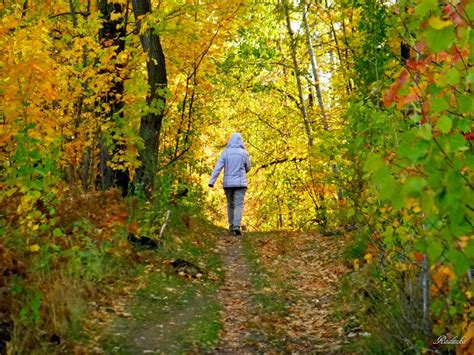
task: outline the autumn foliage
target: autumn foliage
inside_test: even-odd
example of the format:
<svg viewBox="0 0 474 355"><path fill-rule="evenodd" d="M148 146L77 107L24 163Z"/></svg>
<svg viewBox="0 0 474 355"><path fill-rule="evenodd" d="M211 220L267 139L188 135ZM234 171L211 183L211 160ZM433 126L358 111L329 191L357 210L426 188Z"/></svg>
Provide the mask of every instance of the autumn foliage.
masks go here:
<svg viewBox="0 0 474 355"><path fill-rule="evenodd" d="M346 234L352 244L344 251L348 267L359 282L348 294L372 287L375 296L363 306L373 314L356 315L345 306L344 311L356 318L354 328L370 331L365 351L409 351L441 350L432 341L442 335L466 339L455 349L473 353L472 267L474 263L473 208L473 86L474 5L468 0L336 1L278 1L104 0L4 1L0 6L0 307L7 328L15 324L12 343L20 353L54 335L69 339L71 329L82 328L79 309L120 266L142 262L126 242L127 234L157 236L167 210L187 212L172 222L192 228L190 215L206 216L213 224L225 225L226 216L222 191L206 191L209 172L231 133L241 131L252 159L244 222L250 230L297 230L334 237ZM60 310L65 323L49 318L48 313ZM369 304L387 304L385 311ZM303 274L305 264L294 261ZM62 291L71 302L60 301Z"/></svg>

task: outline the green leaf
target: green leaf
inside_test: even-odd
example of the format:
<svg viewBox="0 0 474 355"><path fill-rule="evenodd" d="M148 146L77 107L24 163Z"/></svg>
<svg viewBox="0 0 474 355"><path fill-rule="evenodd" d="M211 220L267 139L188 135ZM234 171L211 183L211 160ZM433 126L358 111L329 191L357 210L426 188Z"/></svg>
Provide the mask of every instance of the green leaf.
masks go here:
<svg viewBox="0 0 474 355"><path fill-rule="evenodd" d="M37 151L39 150L34 149L34 150L30 152L30 157L34 160L40 160L41 158L41 154Z"/></svg>
<svg viewBox="0 0 474 355"><path fill-rule="evenodd" d="M470 262L468 258L461 251L455 250L451 250L449 254L448 255L448 259L453 266L453 269L456 275L459 277L461 276L469 270L470 266Z"/></svg>
<svg viewBox="0 0 474 355"><path fill-rule="evenodd" d="M472 84L474 81L474 71L471 70L468 74L466 78L466 80L468 84Z"/></svg>
<svg viewBox="0 0 474 355"><path fill-rule="evenodd" d="M385 166L384 162L382 158L379 154L370 154L366 161L364 165L364 170L367 172L374 172Z"/></svg>
<svg viewBox="0 0 474 355"><path fill-rule="evenodd" d="M469 167L470 169L474 169L474 154L468 154L465 156L465 160L467 167Z"/></svg>
<svg viewBox="0 0 474 355"><path fill-rule="evenodd" d="M458 118L456 121L456 128L464 132L469 132L471 127L471 120L467 118L461 119Z"/></svg>
<svg viewBox="0 0 474 355"><path fill-rule="evenodd" d="M424 157L428 152L430 145L430 143L426 141L420 141L417 137L419 130L418 128L414 128L402 134L401 143L399 149L399 153L402 158L407 158L413 164L420 159Z"/></svg>
<svg viewBox="0 0 474 355"><path fill-rule="evenodd" d="M429 28L426 32L426 38L428 47L434 52L438 52L449 49L453 43L455 36L454 29L452 25L451 25L439 30L433 28Z"/></svg>
<svg viewBox="0 0 474 355"><path fill-rule="evenodd" d="M395 235L394 234L394 230L392 226L388 226L384 232L382 234L384 238L384 243L388 246L386 247L390 248L396 243L397 239Z"/></svg>
<svg viewBox="0 0 474 355"><path fill-rule="evenodd" d="M465 250L466 255L468 255L472 257L470 258L474 258L474 240L470 239L467 243Z"/></svg>
<svg viewBox="0 0 474 355"><path fill-rule="evenodd" d="M458 99L460 111L464 113L472 113L474 110L474 99L472 96L464 95L460 95L456 98Z"/></svg>
<svg viewBox="0 0 474 355"><path fill-rule="evenodd" d="M398 185L394 190L392 195L390 201L394 210L398 212L398 211L402 210L405 206L405 195L402 193L400 193L400 188Z"/></svg>
<svg viewBox="0 0 474 355"><path fill-rule="evenodd" d="M469 42L471 50L473 47L474 49L474 31L471 30L469 34L470 34L469 38Z"/></svg>
<svg viewBox="0 0 474 355"><path fill-rule="evenodd" d="M457 30L458 45L462 48L464 48L468 46L469 44L471 28L469 27L459 27L455 30Z"/></svg>
<svg viewBox="0 0 474 355"><path fill-rule="evenodd" d="M62 230L59 228L55 228L53 231L53 236L58 237L62 236L63 234Z"/></svg>
<svg viewBox="0 0 474 355"><path fill-rule="evenodd" d="M474 20L474 3L471 2L465 6L465 13L469 20L472 21Z"/></svg>
<svg viewBox="0 0 474 355"><path fill-rule="evenodd" d="M453 67L446 72L446 75L447 83L451 85L455 85L459 83L460 81L460 74L457 68Z"/></svg>
<svg viewBox="0 0 474 355"><path fill-rule="evenodd" d="M443 97L436 97L432 99L431 104L431 111L436 112L440 112L448 109L449 107L448 103L446 101Z"/></svg>
<svg viewBox="0 0 474 355"><path fill-rule="evenodd" d="M427 248L427 252L429 259L432 264L436 263L442 254L444 248L443 247L442 243L437 239L433 238L428 243Z"/></svg>
<svg viewBox="0 0 474 355"><path fill-rule="evenodd" d="M462 174L454 169L449 169L446 174L446 186L449 191L453 193L455 193L460 197L464 195L463 187L464 183L464 181L462 177Z"/></svg>
<svg viewBox="0 0 474 355"><path fill-rule="evenodd" d="M438 7L438 1L436 0L422 0L415 8L414 15L424 17L429 11L433 11L437 9Z"/></svg>
<svg viewBox="0 0 474 355"><path fill-rule="evenodd" d="M455 134L451 136L450 135L449 140L450 150L452 151L465 150L466 148L466 141L464 137L460 134Z"/></svg>
<svg viewBox="0 0 474 355"><path fill-rule="evenodd" d="M407 194L406 195L410 197L417 196L421 193L423 189L426 185L426 181L422 178L418 177L412 177L414 178L410 178L404 183L403 187L403 191Z"/></svg>
<svg viewBox="0 0 474 355"><path fill-rule="evenodd" d="M472 233L472 227L470 224L464 223L464 217L461 221L461 223L452 223L451 226L452 232L455 237L459 237L467 234Z"/></svg>
<svg viewBox="0 0 474 355"><path fill-rule="evenodd" d="M438 120L436 124L437 129L443 133L447 133L451 130L453 123L450 117L443 115Z"/></svg>
<svg viewBox="0 0 474 355"><path fill-rule="evenodd" d="M428 141L432 139L432 128L430 124L429 123L425 123L420 129L418 133L418 136L423 139Z"/></svg>
<svg viewBox="0 0 474 355"><path fill-rule="evenodd" d="M444 299L438 298L434 298L430 305L430 308L434 315L438 317L441 313L445 306Z"/></svg>
<svg viewBox="0 0 474 355"><path fill-rule="evenodd" d="M371 180L374 185L378 187L379 193L379 199L392 199L393 196L399 195L400 190L400 186L396 180L393 176L389 168L382 161L382 165L374 172Z"/></svg>
<svg viewBox="0 0 474 355"><path fill-rule="evenodd" d="M421 192L420 200L422 209L425 214L429 217L436 215L438 211L435 201L435 195L433 191L431 190L425 190Z"/></svg>

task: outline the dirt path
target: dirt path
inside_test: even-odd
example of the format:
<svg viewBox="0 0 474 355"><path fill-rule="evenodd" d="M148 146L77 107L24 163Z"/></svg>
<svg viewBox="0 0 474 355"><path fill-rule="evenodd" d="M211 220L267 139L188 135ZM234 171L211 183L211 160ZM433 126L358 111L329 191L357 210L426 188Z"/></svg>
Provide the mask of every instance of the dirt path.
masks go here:
<svg viewBox="0 0 474 355"><path fill-rule="evenodd" d="M218 247L224 265L225 279L218 296L221 306L221 320L223 328L220 334L220 342L214 353L250 354L261 353L318 353L335 354L340 353L345 340L342 328L343 320L337 318L336 313L343 305L337 304L336 296L340 285L340 277L347 271L341 260L340 253L344 242L342 238L327 238L299 232L288 233L282 232L251 233L242 238L220 237Z"/></svg>
<svg viewBox="0 0 474 355"><path fill-rule="evenodd" d="M259 316L260 321L259 328L264 332L267 339L273 339L273 349L287 353L317 353L334 354L341 353L345 338L343 330L343 321L336 314L344 305L338 304L337 296L342 276L347 272L340 255L344 242L344 238L328 238L300 232L277 232L275 233L255 233L246 242L253 255L261 274L265 274L265 284L257 292L263 300L263 314Z"/></svg>
<svg viewBox="0 0 474 355"><path fill-rule="evenodd" d="M219 317L212 315L218 311L218 302L215 293L203 292L193 290L191 294L187 294L186 285L176 285L160 290L156 288L143 294L133 305L129 305L133 314L116 318L109 327L102 344L106 354L170 354L199 353L203 350L201 346L205 345L207 333L211 332L212 322ZM218 323L213 327L218 328Z"/></svg>
<svg viewBox="0 0 474 355"><path fill-rule="evenodd" d="M249 326L252 317L251 312L251 298L250 294L252 286L250 279L250 272L246 261L242 251L242 244L241 239L231 236L221 237L218 244L218 248L221 254L224 267L225 275L224 283L220 289L218 297L221 305L221 318L223 325L220 341L218 346L215 350L216 354L247 353L254 353L258 350L255 345L256 335Z"/></svg>
<svg viewBox="0 0 474 355"><path fill-rule="evenodd" d="M106 354L135 354L142 353L165 354L250 354L313 353L340 354L345 340L342 329L343 321L335 316L337 311L342 305L337 304L336 296L341 276L346 272L340 257L343 238L325 238L298 232L251 233L243 237L227 236L220 230L211 232L209 236L217 243L216 248L206 249L206 254L212 250L221 261L214 268L208 267L208 271L223 269L224 275L218 278L223 283L203 283L199 280L186 279L175 274L156 269L150 271L147 287L137 293L134 303L126 307L125 317L119 317L112 323L102 344Z"/></svg>
<svg viewBox="0 0 474 355"><path fill-rule="evenodd" d="M99 334L92 347L100 349L106 354L198 354L211 352L217 343L221 324L220 319L218 293L221 278L220 265L220 254L216 247L215 228L199 225L190 232L181 234L179 241L168 241L167 249L152 251L134 250L136 257L146 265L127 286L130 290L123 300L111 298L107 305L98 305L97 314L103 321L98 326ZM173 265L175 260L181 260L180 264Z"/></svg>

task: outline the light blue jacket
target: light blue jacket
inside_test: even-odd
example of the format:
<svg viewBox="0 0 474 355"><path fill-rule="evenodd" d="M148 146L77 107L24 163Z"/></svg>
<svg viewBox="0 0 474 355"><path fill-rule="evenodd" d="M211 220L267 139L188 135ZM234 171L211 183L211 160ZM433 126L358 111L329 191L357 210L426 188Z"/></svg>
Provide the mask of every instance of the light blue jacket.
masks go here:
<svg viewBox="0 0 474 355"><path fill-rule="evenodd" d="M228 143L226 148L221 154L211 175L209 183L210 185L214 185L222 169L224 168L224 175L223 186L224 188L239 187L247 187L246 172L250 171L251 165L249 155L245 147L242 137L240 133L233 133Z"/></svg>

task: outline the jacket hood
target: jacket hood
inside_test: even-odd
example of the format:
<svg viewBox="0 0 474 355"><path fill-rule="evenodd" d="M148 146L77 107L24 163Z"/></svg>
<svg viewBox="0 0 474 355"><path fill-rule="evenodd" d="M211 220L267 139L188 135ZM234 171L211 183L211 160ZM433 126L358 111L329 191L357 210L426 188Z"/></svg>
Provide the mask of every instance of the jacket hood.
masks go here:
<svg viewBox="0 0 474 355"><path fill-rule="evenodd" d="M227 144L227 148L239 148L246 149L244 144L243 139L240 133L233 133Z"/></svg>

